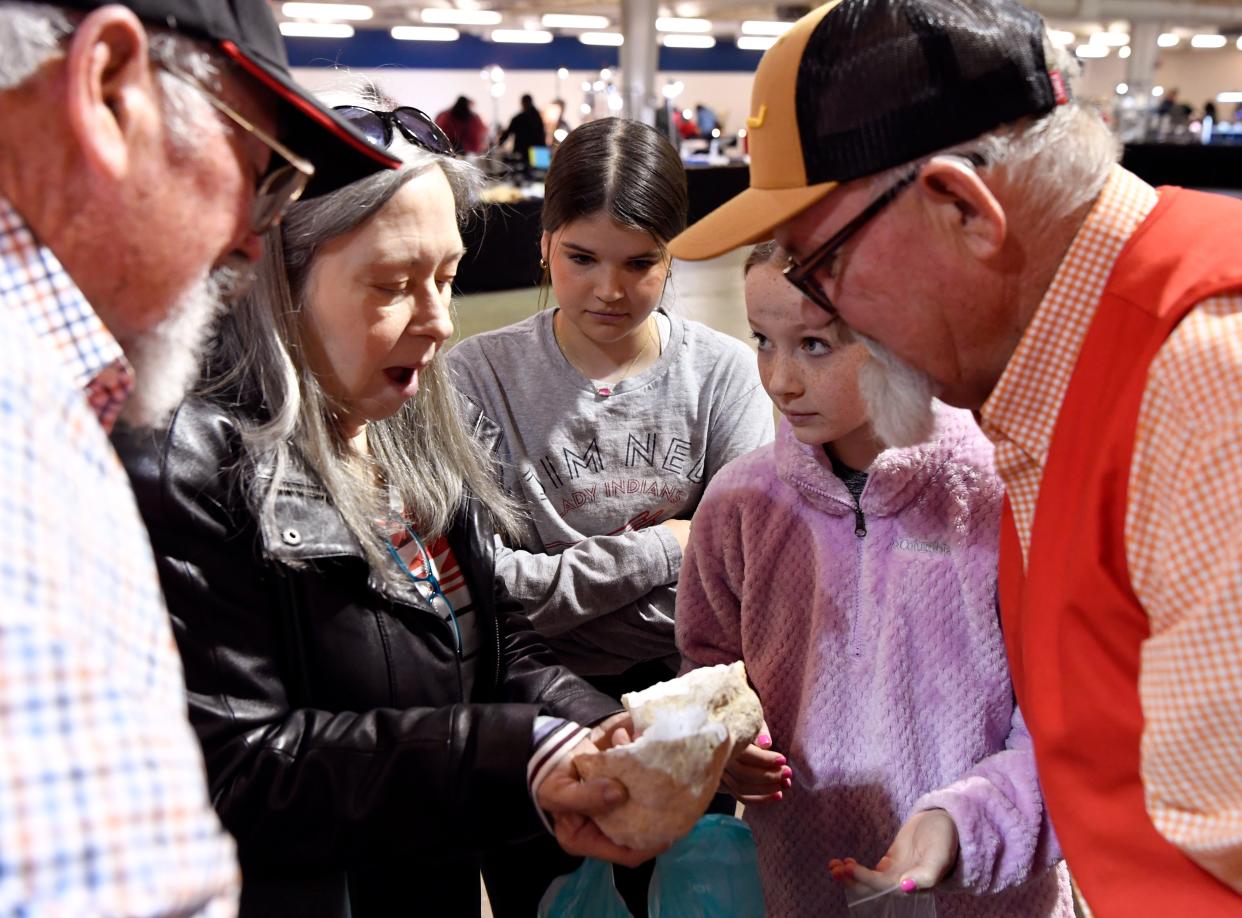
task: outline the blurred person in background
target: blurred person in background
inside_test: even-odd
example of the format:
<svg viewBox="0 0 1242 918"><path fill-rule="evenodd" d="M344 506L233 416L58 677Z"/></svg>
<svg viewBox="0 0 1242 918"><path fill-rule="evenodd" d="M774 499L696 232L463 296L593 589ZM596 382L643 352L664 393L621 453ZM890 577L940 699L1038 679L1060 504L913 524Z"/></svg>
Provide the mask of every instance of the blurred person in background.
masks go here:
<svg viewBox="0 0 1242 918"><path fill-rule="evenodd" d="M566 104L565 100L558 98L545 106L543 114L544 128L550 146L557 147L565 138L571 129L565 116L566 110Z"/></svg>
<svg viewBox="0 0 1242 918"><path fill-rule="evenodd" d="M502 146L509 138L513 139L513 156L528 169L530 165L530 148L547 146L547 136L542 115L535 105L532 97L528 94L521 96L521 110L512 119L497 141L497 146Z"/></svg>
<svg viewBox="0 0 1242 918"><path fill-rule="evenodd" d="M455 153L480 154L487 148L488 128L482 119L474 110L472 100L464 96L459 96L452 107L441 112L435 117L435 122L449 139Z"/></svg>

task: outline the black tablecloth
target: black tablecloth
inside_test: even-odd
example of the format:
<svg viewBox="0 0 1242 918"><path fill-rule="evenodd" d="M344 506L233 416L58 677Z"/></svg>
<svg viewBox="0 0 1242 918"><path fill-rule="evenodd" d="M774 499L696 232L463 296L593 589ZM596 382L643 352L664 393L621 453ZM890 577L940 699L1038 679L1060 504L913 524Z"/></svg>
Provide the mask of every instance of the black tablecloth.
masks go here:
<svg viewBox="0 0 1242 918"><path fill-rule="evenodd" d="M541 200L529 200L506 205L494 204L485 206L481 214L464 228L463 237L466 253L458 269L455 285L457 292L465 294L524 288L538 285L540 276L539 251Z"/></svg>
<svg viewBox="0 0 1242 918"><path fill-rule="evenodd" d="M456 288L459 293L466 294L523 288L538 285L540 277L538 243L541 232L540 213L542 201L528 200L510 204L491 204L485 206L480 216L472 221L463 232L466 254L458 270ZM742 166L692 168L688 170L689 219L692 224L746 188L749 181L749 168Z"/></svg>
<svg viewBox="0 0 1242 918"><path fill-rule="evenodd" d="M1121 164L1152 185L1177 185L1191 188L1242 189L1242 146L1189 144L1135 144L1126 146Z"/></svg>

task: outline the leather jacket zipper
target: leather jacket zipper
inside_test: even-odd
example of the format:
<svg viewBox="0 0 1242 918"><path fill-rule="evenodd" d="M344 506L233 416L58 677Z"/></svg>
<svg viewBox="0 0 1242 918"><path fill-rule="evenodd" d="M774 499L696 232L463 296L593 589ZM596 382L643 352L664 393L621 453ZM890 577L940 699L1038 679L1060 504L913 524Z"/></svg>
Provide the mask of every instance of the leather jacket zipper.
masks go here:
<svg viewBox="0 0 1242 918"><path fill-rule="evenodd" d="M495 674L494 685L498 690L501 685L501 644L499 620L495 615L492 615L493 632L495 640L496 649L495 662Z"/></svg>

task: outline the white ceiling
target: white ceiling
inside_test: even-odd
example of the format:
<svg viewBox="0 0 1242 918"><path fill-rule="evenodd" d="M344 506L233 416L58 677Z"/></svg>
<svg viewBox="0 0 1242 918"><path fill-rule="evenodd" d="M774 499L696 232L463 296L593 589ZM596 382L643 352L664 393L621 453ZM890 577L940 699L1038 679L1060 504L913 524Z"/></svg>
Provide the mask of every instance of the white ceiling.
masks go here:
<svg viewBox="0 0 1242 918"><path fill-rule="evenodd" d="M1028 4L1046 17L1052 26L1086 33L1118 21L1143 20L1161 21L1165 26L1212 31L1217 29L1232 35L1242 34L1242 0L1027 0ZM615 29L620 18L620 0L419 0L354 0L371 6L374 13L372 20L353 24L365 28L387 28L395 25L420 23L420 10L429 7L496 10L504 14L504 25L512 27L538 27L538 15L549 12L586 13L607 16ZM660 0L661 14L711 19L721 33L734 31L739 22L749 19L789 19L778 12L799 9L751 0ZM282 4L279 0L269 0L279 17ZM568 30L564 34L575 35L577 30Z"/></svg>

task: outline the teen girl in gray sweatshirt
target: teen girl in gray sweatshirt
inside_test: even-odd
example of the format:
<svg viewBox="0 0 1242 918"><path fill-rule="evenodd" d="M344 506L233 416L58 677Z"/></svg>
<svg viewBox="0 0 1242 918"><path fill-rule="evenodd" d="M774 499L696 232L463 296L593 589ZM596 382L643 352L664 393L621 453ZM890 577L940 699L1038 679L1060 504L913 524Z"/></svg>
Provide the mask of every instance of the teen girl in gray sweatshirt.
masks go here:
<svg viewBox="0 0 1242 918"><path fill-rule="evenodd" d="M666 245L687 223L686 173L675 150L657 131L636 121L605 119L584 124L569 135L554 157L544 188L542 256L558 306L509 327L467 339L448 353L460 386L500 428L506 484L530 515L524 536L497 555L497 576L567 665L615 697L673 676L678 666L673 623L675 592L691 517L711 477L729 461L773 440L773 408L760 383L753 354L744 343L662 309L671 265ZM556 875L509 857L504 867L535 888ZM637 909L645 877L628 899Z"/></svg>

